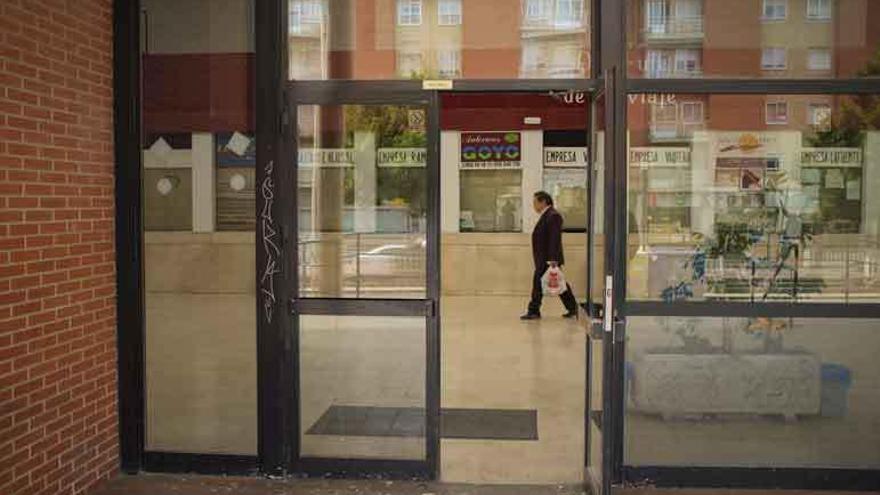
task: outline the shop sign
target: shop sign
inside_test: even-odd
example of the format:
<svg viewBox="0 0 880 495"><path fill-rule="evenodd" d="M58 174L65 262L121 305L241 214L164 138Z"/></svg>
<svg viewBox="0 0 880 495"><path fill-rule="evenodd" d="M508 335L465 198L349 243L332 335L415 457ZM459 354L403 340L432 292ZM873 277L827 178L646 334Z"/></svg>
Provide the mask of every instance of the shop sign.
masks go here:
<svg viewBox="0 0 880 495"><path fill-rule="evenodd" d="M468 133L461 133L460 169L502 169L521 168L521 136L519 132L490 132Z"/></svg>
<svg viewBox="0 0 880 495"><path fill-rule="evenodd" d="M862 150L859 148L805 148L801 150L800 159L802 167L860 167L862 163Z"/></svg>
<svg viewBox="0 0 880 495"><path fill-rule="evenodd" d="M427 153L425 148L379 148L377 152L377 161L378 167L389 168L417 168L426 166Z"/></svg>
<svg viewBox="0 0 880 495"><path fill-rule="evenodd" d="M298 151L298 166L302 168L314 167L325 168L342 168L353 167L355 162L355 151L352 149L331 149L303 149Z"/></svg>
<svg viewBox="0 0 880 495"><path fill-rule="evenodd" d="M586 167L588 160L588 149L585 147L544 147L544 166L549 168L558 167L566 167L581 168Z"/></svg>
<svg viewBox="0 0 880 495"><path fill-rule="evenodd" d="M551 91L548 94L553 98L566 104L571 105L581 105L585 104L587 100L587 94L583 91L578 91L571 90L559 92Z"/></svg>
<svg viewBox="0 0 880 495"><path fill-rule="evenodd" d="M690 166L691 160L691 150L687 147L632 147L629 153L629 160L630 166L646 168L669 166L667 167L678 166L685 167Z"/></svg>
<svg viewBox="0 0 880 495"><path fill-rule="evenodd" d="M410 109L407 114L408 118L408 127L410 131L419 132L425 132L425 122L426 118L425 111L421 109Z"/></svg>

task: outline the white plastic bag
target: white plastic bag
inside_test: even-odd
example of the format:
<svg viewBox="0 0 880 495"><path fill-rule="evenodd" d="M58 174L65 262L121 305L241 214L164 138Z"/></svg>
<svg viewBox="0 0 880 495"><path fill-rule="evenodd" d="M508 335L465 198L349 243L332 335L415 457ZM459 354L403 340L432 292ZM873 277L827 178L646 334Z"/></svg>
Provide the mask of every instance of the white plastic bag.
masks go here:
<svg viewBox="0 0 880 495"><path fill-rule="evenodd" d="M546 295L551 295L555 296L564 293L567 289L567 285L562 271L559 266L551 266L543 273L541 280L543 293Z"/></svg>

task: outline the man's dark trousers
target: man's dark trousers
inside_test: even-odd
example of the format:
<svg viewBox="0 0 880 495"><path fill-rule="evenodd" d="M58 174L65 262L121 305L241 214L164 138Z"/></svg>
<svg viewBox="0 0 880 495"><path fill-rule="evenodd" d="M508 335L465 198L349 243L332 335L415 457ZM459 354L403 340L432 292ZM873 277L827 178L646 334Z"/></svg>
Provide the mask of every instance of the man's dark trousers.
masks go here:
<svg viewBox="0 0 880 495"><path fill-rule="evenodd" d="M528 314L540 314L540 310L542 302L543 294L542 280L541 279L543 275L549 267L546 263L542 268L536 267L533 278L533 283L531 297L528 307ZM567 290L560 295L563 304L568 312L577 312L577 303L570 285L566 281L566 286Z"/></svg>

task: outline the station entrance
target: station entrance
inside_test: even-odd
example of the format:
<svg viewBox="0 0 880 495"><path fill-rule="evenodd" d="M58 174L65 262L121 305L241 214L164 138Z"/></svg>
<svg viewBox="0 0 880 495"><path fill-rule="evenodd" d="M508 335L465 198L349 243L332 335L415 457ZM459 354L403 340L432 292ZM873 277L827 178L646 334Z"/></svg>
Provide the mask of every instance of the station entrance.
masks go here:
<svg viewBox="0 0 880 495"><path fill-rule="evenodd" d="M362 84L295 83L288 92L296 127L289 151L296 157L296 294L293 301L294 356L298 413L294 470L304 472L398 471L437 477L445 481L507 483L582 483L589 475L590 429L593 443L601 441L601 425L590 423L587 409L600 410L602 405L588 402L589 363L603 361L590 355L588 296L591 284L591 186L596 177L589 92L563 88L523 91L431 91L408 81L372 87ZM578 318L564 319L560 302L545 297L543 319L523 321L532 285L531 232L540 215L531 202L537 191L548 191L564 220L562 242L567 262L563 268L579 303L584 303Z"/></svg>

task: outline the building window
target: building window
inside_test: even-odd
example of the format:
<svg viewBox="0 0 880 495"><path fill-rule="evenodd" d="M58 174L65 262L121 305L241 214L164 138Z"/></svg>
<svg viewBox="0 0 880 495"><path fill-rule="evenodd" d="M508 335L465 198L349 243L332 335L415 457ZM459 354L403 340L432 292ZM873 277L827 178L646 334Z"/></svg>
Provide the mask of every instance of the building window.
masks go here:
<svg viewBox="0 0 880 495"><path fill-rule="evenodd" d="M292 0L290 5L289 20L289 32L296 34L302 33L306 24L320 24L322 17L322 0Z"/></svg>
<svg viewBox="0 0 880 495"><path fill-rule="evenodd" d="M417 26L422 24L422 4L421 0L398 0L398 25L405 26Z"/></svg>
<svg viewBox="0 0 880 495"><path fill-rule="evenodd" d="M703 102L697 101L690 101L686 102L681 102L680 105L681 120L685 125L702 124L704 121L704 111Z"/></svg>
<svg viewBox="0 0 880 495"><path fill-rule="evenodd" d="M556 0L556 7L555 24L559 27L577 27L582 25L583 15L583 0Z"/></svg>
<svg viewBox="0 0 880 495"><path fill-rule="evenodd" d="M645 69L646 73L649 78L659 78L668 77L671 71L671 66L672 62L669 52L661 50L649 50L646 57L646 65Z"/></svg>
<svg viewBox="0 0 880 495"><path fill-rule="evenodd" d="M764 0L763 2L762 19L769 21L778 21L785 20L787 16L787 0Z"/></svg>
<svg viewBox="0 0 880 495"><path fill-rule="evenodd" d="M646 11L646 22L647 32L654 34L662 34L666 32L669 14L669 3L665 0L648 0Z"/></svg>
<svg viewBox="0 0 880 495"><path fill-rule="evenodd" d="M397 54L397 68L399 76L405 78L418 77L423 75L423 63L422 54L419 52L411 52L399 51Z"/></svg>
<svg viewBox="0 0 880 495"><path fill-rule="evenodd" d="M809 107L809 121L812 126L819 128L825 128L829 126L831 122L831 107L827 104L811 104Z"/></svg>
<svg viewBox="0 0 880 495"><path fill-rule="evenodd" d="M440 78L449 79L459 78L461 75L461 67L460 50L439 50L437 53L438 74Z"/></svg>
<svg viewBox="0 0 880 495"><path fill-rule="evenodd" d="M831 54L829 49L825 48L811 48L808 53L808 59L807 64L809 70L819 70L826 71L831 69Z"/></svg>
<svg viewBox="0 0 880 495"><path fill-rule="evenodd" d="M787 65L786 58L786 52L785 48L779 47L769 47L763 49L761 62L762 66L762 69L769 70L781 70L785 69Z"/></svg>
<svg viewBox="0 0 880 495"><path fill-rule="evenodd" d="M439 0L438 5L438 25L449 26L460 25L462 21L462 11L461 0Z"/></svg>
<svg viewBox="0 0 880 495"><path fill-rule="evenodd" d="M807 18L813 20L829 20L831 17L831 0L807 0Z"/></svg>
<svg viewBox="0 0 880 495"><path fill-rule="evenodd" d="M570 78L583 77L583 66L582 51L580 45L557 45L552 48L550 70L548 75L552 78Z"/></svg>
<svg viewBox="0 0 880 495"><path fill-rule="evenodd" d="M531 21L546 21L549 19L551 10L550 0L526 0L526 18Z"/></svg>
<svg viewBox="0 0 880 495"><path fill-rule="evenodd" d="M681 75L693 75L701 73L700 51L697 49L677 49L675 52L675 73Z"/></svg>
<svg viewBox="0 0 880 495"><path fill-rule="evenodd" d="M772 125L785 124L788 122L788 107L786 102L768 102L766 105L766 109L765 122Z"/></svg>
<svg viewBox="0 0 880 495"><path fill-rule="evenodd" d="M701 0L678 0L675 4L675 17L679 22L686 21L692 21L698 19L702 19L703 13L703 6Z"/></svg>

